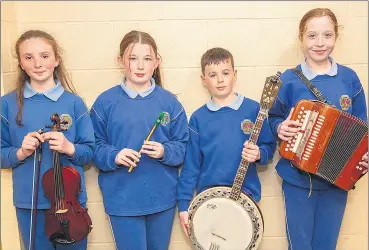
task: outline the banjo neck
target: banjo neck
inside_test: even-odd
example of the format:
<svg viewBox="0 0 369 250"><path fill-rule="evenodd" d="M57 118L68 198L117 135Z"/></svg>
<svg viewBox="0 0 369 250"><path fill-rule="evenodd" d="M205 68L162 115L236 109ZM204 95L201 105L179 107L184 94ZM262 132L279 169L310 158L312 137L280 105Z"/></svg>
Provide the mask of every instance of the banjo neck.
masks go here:
<svg viewBox="0 0 369 250"><path fill-rule="evenodd" d="M272 106L275 100L280 88L282 83L280 79L281 73L277 71L277 74L266 78L261 98L260 103L260 110L258 114L251 134L249 138L249 143L255 145L259 136L264 121L268 116L268 111ZM240 196L242 186L248 169L249 163L248 161L242 158L231 190L230 199L238 200Z"/></svg>
<svg viewBox="0 0 369 250"><path fill-rule="evenodd" d="M232 190L230 196L231 199L236 200L239 198L242 186L248 169L249 163L248 161L242 158L235 178L232 186ZM256 121L251 134L249 138L249 144L251 144L255 145L259 136L264 120L267 116L269 111L265 109L261 109L257 116Z"/></svg>

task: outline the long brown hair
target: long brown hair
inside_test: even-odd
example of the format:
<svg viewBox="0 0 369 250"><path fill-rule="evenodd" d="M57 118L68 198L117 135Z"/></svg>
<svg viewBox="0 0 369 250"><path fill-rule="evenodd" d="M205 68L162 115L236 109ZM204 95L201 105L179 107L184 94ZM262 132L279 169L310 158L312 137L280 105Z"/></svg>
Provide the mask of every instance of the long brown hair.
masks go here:
<svg viewBox="0 0 369 250"><path fill-rule="evenodd" d="M304 32L306 31L306 25L309 20L315 17L321 17L328 16L332 21L334 25L335 36L337 40L337 38L339 34L338 29L339 31L340 25L339 27L337 19L334 13L328 8L316 8L309 11L304 15L300 21L299 26L299 37L300 41L302 41Z"/></svg>
<svg viewBox="0 0 369 250"><path fill-rule="evenodd" d="M119 56L123 59L124 54L128 51L126 51L130 46L132 44L139 43L143 44L147 44L150 45L155 55L155 57L161 57L158 53L158 51L156 43L152 36L145 32L133 30L134 31L131 31L125 35L120 43L120 49ZM164 88L164 85L162 81L162 77L160 71L160 63L159 66L155 69L152 77L153 77L157 85L161 86L160 87Z"/></svg>
<svg viewBox="0 0 369 250"><path fill-rule="evenodd" d="M48 42L52 46L55 56L59 61L58 67L55 67L54 74L54 79L59 80L64 89L72 93L76 93L75 89L71 81L70 76L65 68L61 54L62 50L54 38L49 34L43 31L39 30L28 30L21 35L15 44L15 57L18 61L18 76L16 80L16 96L18 108L16 119L16 123L22 127L22 117L24 102L24 96L23 94L26 80L30 80L30 78L22 68L21 69L20 63L21 59L19 49L20 45L25 41L32 38L41 38Z"/></svg>

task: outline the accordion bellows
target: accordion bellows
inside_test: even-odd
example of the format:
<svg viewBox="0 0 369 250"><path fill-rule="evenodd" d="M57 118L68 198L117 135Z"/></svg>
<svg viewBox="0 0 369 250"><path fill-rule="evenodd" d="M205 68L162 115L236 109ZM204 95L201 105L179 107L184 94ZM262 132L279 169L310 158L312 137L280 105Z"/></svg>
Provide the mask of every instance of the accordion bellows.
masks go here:
<svg viewBox="0 0 369 250"><path fill-rule="evenodd" d="M292 115L290 119L299 121L302 125L298 133L289 141L283 141L280 145L280 155L285 158L291 160L292 164L299 169L319 176L333 184L345 190L351 190L362 175L365 170L363 166L359 165L363 155L368 151L368 127L367 123L351 115L319 101L302 100L297 103Z"/></svg>

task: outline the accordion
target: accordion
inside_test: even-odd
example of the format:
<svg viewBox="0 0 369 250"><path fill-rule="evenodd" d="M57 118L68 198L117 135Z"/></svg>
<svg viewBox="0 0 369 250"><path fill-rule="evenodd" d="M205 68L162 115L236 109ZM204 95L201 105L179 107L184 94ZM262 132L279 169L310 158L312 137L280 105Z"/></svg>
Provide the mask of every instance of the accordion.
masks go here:
<svg viewBox="0 0 369 250"><path fill-rule="evenodd" d="M368 150L368 127L367 123L347 113L341 111L333 107L318 101L302 100L297 103L290 120L297 120L302 124L296 135L288 141L283 141L280 145L280 155L285 158L291 161L293 165L299 169L319 176L331 183L347 191L353 188L355 184L362 176L365 168L359 164L363 156Z"/></svg>

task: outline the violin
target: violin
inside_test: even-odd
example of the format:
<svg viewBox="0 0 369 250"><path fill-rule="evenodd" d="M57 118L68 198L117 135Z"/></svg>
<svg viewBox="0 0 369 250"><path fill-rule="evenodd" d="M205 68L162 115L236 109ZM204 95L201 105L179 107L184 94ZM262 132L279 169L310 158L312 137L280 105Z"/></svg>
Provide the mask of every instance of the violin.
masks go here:
<svg viewBox="0 0 369 250"><path fill-rule="evenodd" d="M92 222L90 217L87 212L88 209L81 206L78 199L78 195L82 191L81 186L81 179L77 170L69 166L63 166L60 162L60 157L59 152L53 150L53 168L49 169L43 176L42 181L42 185L46 196L50 201L51 205L49 209L45 211L45 231L50 240L54 243L63 244L71 244L85 239L92 229ZM69 122L61 122L58 114L54 113L50 118L53 123L53 125L45 127L51 128L53 132L61 131L61 124L65 124Z"/></svg>

